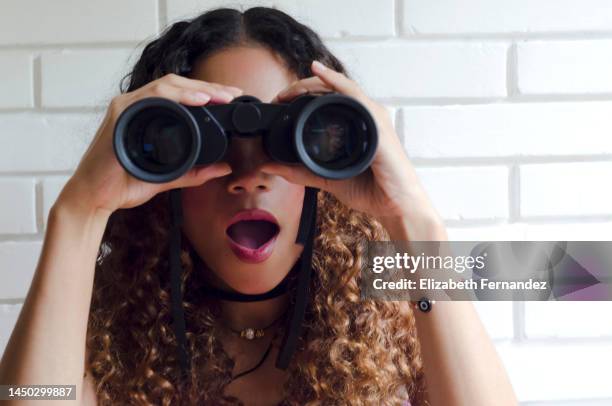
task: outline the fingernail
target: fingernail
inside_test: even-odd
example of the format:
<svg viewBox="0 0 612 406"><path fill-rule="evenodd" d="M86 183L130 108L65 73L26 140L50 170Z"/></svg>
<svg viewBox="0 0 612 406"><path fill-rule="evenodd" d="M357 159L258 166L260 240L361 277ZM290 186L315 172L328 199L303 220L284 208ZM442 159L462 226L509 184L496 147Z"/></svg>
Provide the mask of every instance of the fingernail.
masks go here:
<svg viewBox="0 0 612 406"><path fill-rule="evenodd" d="M193 94L193 97L194 101L199 102L206 102L210 100L210 96L207 94L201 92L197 92Z"/></svg>
<svg viewBox="0 0 612 406"><path fill-rule="evenodd" d="M225 91L221 91L220 94L225 100L226 98L228 102L234 99L236 97L230 93Z"/></svg>
<svg viewBox="0 0 612 406"><path fill-rule="evenodd" d="M317 70L322 71L324 71L328 68L320 62L316 60L314 60L311 66Z"/></svg>

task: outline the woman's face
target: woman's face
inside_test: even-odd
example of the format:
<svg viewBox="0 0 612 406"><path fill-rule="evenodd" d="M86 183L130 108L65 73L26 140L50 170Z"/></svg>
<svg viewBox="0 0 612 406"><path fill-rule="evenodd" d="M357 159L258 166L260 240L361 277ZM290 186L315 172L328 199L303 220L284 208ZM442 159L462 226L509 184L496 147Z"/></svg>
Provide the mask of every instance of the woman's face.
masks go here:
<svg viewBox="0 0 612 406"><path fill-rule="evenodd" d="M260 170L261 165L270 160L263 150L261 137L238 138L234 136L224 160L232 167L232 174L212 180L200 186L183 189L184 233L211 272L212 280L222 287L249 294L263 293L272 289L284 278L298 258L303 246L295 244L302 207L305 187L287 182L281 177L264 174ZM241 88L244 95L252 95L264 102L269 102L282 90L298 78L286 68L280 58L264 47L248 47L233 47L214 54L197 63L191 77L202 80ZM274 219L262 220L267 211ZM245 217L230 227L230 222L238 220L237 215ZM258 212L251 209L258 209L266 212Z"/></svg>

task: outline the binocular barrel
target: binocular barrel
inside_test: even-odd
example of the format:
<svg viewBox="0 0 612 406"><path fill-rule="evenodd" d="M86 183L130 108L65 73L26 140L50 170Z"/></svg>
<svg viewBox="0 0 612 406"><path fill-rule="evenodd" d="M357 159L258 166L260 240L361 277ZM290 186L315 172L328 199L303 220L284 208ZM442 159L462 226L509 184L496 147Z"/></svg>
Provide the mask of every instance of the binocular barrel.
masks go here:
<svg viewBox="0 0 612 406"><path fill-rule="evenodd" d="M227 104L211 105L196 107L183 105L165 98L145 98L129 106L119 117L115 127L113 145L118 160L128 173L141 180L156 183L169 182L181 176L194 166L211 164L224 158L232 137L261 136L264 149L271 159L286 164L302 164L317 175L331 179L343 179L355 176L367 169L372 162L378 143L378 136L375 121L370 113L361 103L350 97L336 93L328 93L321 95L306 94L298 97L288 103L264 103L252 96L240 96Z"/></svg>

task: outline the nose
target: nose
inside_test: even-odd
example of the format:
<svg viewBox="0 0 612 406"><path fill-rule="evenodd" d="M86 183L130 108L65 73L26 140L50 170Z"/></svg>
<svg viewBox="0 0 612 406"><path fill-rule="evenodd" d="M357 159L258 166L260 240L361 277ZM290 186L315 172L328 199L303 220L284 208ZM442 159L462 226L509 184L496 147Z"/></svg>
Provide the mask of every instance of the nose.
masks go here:
<svg viewBox="0 0 612 406"><path fill-rule="evenodd" d="M227 155L226 159L232 169L227 187L228 192L232 194L254 193L260 191L266 191L270 189L271 183L270 176L260 171L260 167L270 160L264 152L259 137L253 138L234 138Z"/></svg>
<svg viewBox="0 0 612 406"><path fill-rule="evenodd" d="M232 178L228 184L228 193L234 194L253 193L257 191L265 191L269 190L269 180L266 179L269 175L264 174L255 168L254 170L244 171L237 175L234 169Z"/></svg>

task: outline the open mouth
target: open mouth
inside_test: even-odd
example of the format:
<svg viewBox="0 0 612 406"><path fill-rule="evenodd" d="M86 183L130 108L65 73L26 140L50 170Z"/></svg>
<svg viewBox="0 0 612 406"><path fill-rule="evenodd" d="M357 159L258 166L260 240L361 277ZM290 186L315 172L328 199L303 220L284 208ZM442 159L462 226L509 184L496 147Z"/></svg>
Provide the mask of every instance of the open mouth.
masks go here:
<svg viewBox="0 0 612 406"><path fill-rule="evenodd" d="M227 228L226 233L232 241L238 245L249 249L256 250L264 245L275 237L279 233L280 229L278 225L270 221L264 220L241 220L234 223Z"/></svg>

